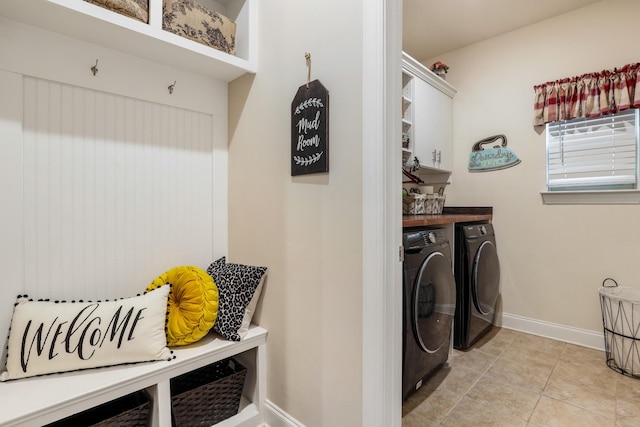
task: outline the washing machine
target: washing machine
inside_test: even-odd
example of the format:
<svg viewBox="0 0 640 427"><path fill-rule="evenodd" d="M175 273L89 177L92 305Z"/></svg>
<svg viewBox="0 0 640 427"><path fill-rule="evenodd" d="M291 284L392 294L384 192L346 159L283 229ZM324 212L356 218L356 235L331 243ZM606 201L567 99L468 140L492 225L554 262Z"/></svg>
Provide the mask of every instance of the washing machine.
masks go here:
<svg viewBox="0 0 640 427"><path fill-rule="evenodd" d="M447 361L450 353L456 300L456 291L453 273L450 244L445 229L411 229L403 233L404 260L403 279L403 400L422 386L423 382Z"/></svg>
<svg viewBox="0 0 640 427"><path fill-rule="evenodd" d="M454 270L456 283L457 297L454 327L454 348L459 349L467 349L476 341L490 330L496 321L497 304L500 293L499 287L500 279L500 269L496 246L495 232L492 224L455 224L455 266Z"/></svg>

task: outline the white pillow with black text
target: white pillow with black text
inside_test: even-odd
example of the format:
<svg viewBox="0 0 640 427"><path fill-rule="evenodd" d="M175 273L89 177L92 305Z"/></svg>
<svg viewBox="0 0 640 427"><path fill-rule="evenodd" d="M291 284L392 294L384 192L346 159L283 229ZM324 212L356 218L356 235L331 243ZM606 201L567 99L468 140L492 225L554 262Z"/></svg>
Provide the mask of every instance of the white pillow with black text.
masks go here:
<svg viewBox="0 0 640 427"><path fill-rule="evenodd" d="M14 308L8 343L6 370L0 376L0 381L10 380L40 375L123 364L171 359L172 354L167 346L165 329L167 301L171 286L167 285L151 292L135 297L103 302L61 302L35 301L25 296L19 296Z"/></svg>

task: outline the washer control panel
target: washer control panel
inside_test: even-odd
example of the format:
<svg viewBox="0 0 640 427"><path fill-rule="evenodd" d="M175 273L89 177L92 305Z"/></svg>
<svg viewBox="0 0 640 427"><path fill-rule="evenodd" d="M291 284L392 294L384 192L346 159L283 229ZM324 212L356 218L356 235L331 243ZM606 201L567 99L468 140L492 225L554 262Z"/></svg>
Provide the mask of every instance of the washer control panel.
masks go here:
<svg viewBox="0 0 640 427"><path fill-rule="evenodd" d="M441 244L448 241L447 234L445 229L420 229L413 231L405 232L403 235L403 244L405 252L408 251L413 251L428 247L437 244Z"/></svg>
<svg viewBox="0 0 640 427"><path fill-rule="evenodd" d="M479 238L485 236L490 236L494 235L494 230L492 224L488 223L487 224L467 225L463 227L465 238L470 239L474 239Z"/></svg>
<svg viewBox="0 0 640 427"><path fill-rule="evenodd" d="M423 232L423 236L425 243L426 244L437 243L437 238L436 234L433 231Z"/></svg>

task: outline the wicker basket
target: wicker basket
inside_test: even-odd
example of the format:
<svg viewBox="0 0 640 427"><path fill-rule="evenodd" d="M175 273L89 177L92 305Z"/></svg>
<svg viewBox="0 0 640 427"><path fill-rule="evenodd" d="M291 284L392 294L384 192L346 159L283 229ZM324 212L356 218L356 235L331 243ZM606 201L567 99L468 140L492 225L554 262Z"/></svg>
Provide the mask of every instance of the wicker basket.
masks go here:
<svg viewBox="0 0 640 427"><path fill-rule="evenodd" d="M427 195L418 193L412 193L404 196L403 199L403 214L415 215L418 214L425 214L425 201Z"/></svg>
<svg viewBox="0 0 640 427"><path fill-rule="evenodd" d="M149 0L85 0L85 1L115 12L141 21L148 24L149 8Z"/></svg>
<svg viewBox="0 0 640 427"><path fill-rule="evenodd" d="M427 194L426 196L424 214L442 214L446 197L444 194Z"/></svg>
<svg viewBox="0 0 640 427"><path fill-rule="evenodd" d="M148 427L150 420L151 399L147 391L140 391L125 396L55 422L45 427L75 427L82 426L105 427Z"/></svg>
<svg viewBox="0 0 640 427"><path fill-rule="evenodd" d="M198 0L163 0L163 14L162 29L167 31L232 55L236 54L236 23L220 13L206 7Z"/></svg>
<svg viewBox="0 0 640 427"><path fill-rule="evenodd" d="M175 378L171 379L171 385L173 425L177 427L210 426L226 419L238 413L240 401L247 371L248 370L233 358L229 358L190 372Z"/></svg>

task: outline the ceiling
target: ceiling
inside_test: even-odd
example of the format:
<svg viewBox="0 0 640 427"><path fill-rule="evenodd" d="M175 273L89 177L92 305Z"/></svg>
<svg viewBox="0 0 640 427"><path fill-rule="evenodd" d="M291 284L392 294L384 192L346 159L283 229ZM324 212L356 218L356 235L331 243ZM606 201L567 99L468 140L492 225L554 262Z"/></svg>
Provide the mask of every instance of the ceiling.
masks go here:
<svg viewBox="0 0 640 427"><path fill-rule="evenodd" d="M601 0L403 0L403 50L419 61L425 60L496 36L600 1Z"/></svg>

